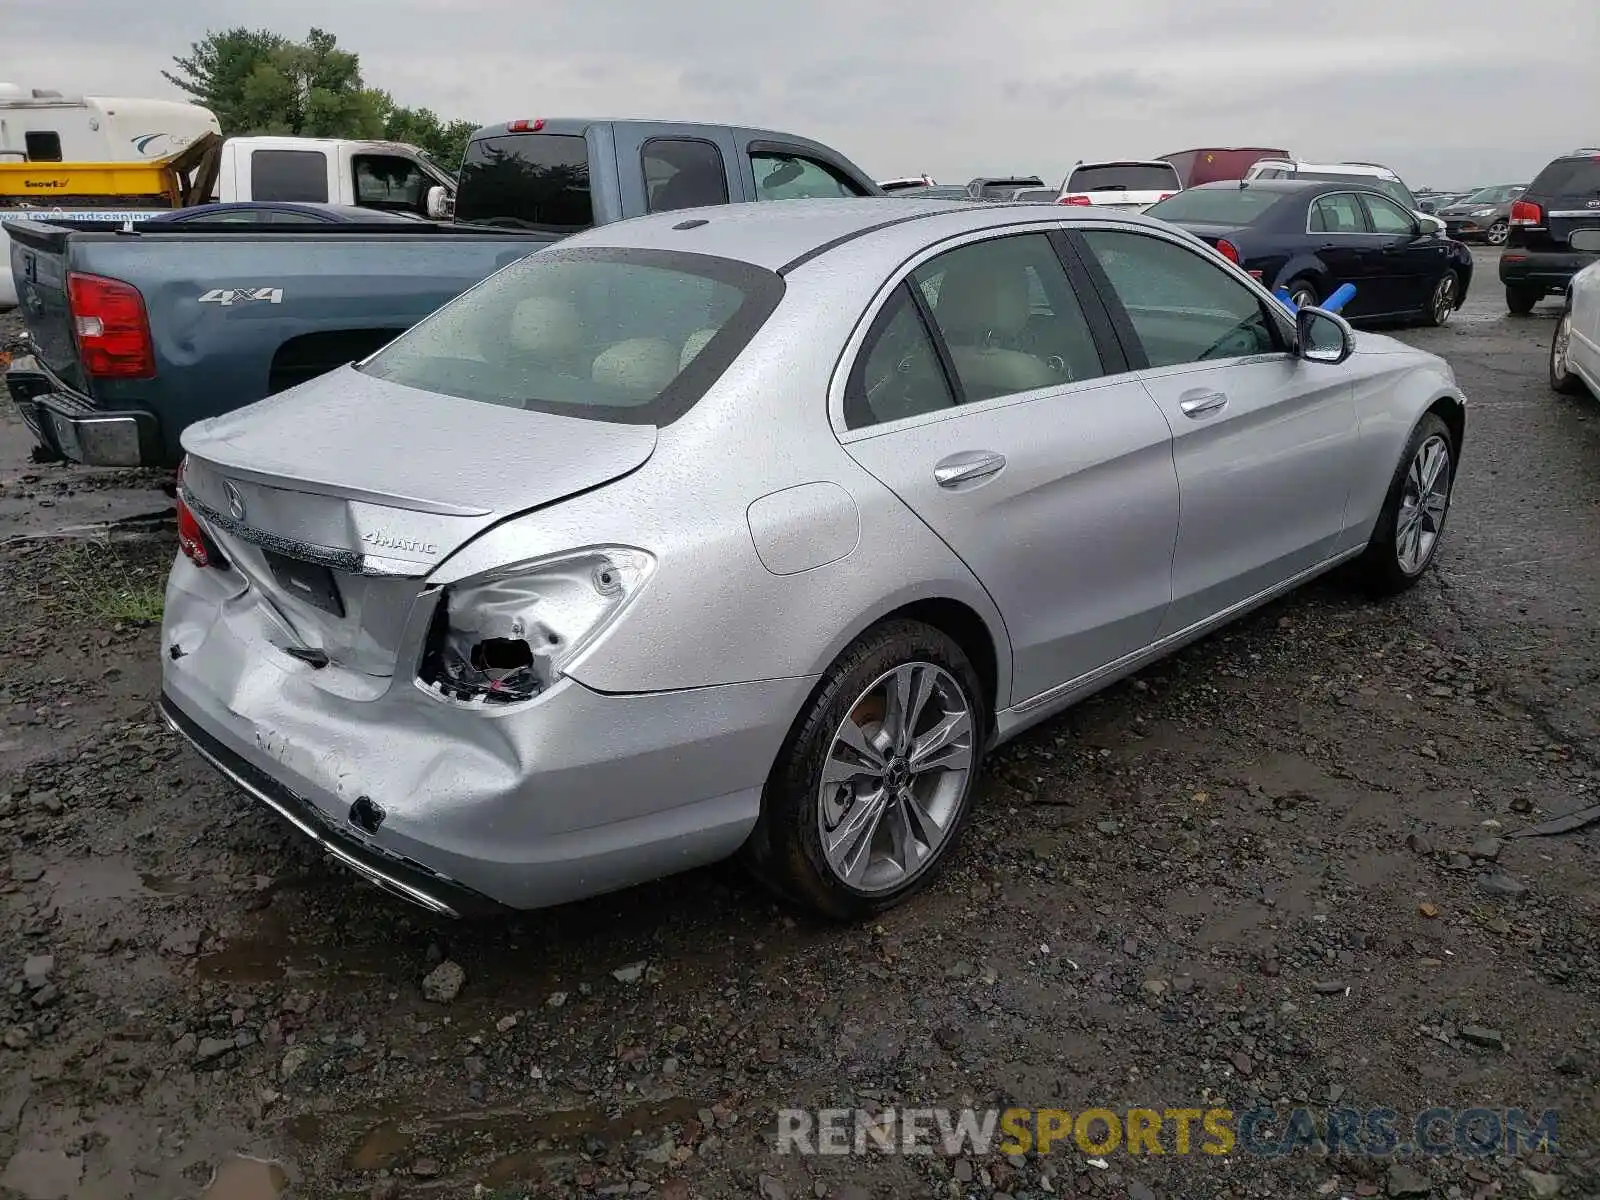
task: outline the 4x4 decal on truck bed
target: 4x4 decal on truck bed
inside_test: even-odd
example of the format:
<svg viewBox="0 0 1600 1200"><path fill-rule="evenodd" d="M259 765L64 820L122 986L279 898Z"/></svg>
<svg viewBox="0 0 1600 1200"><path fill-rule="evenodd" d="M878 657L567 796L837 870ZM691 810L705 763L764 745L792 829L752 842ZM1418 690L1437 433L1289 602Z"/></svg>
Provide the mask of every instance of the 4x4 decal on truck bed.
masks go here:
<svg viewBox="0 0 1600 1200"><path fill-rule="evenodd" d="M199 303L216 303L224 306L253 301L263 301L273 304L281 303L284 289L268 287L235 289L211 289L199 297Z"/></svg>

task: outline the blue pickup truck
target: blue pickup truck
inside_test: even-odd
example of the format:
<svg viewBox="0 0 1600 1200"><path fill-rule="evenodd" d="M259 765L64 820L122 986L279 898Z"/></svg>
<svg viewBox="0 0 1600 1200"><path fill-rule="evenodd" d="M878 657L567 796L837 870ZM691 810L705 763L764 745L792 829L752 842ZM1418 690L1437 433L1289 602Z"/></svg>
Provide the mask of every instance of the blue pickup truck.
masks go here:
<svg viewBox="0 0 1600 1200"><path fill-rule="evenodd" d="M181 457L180 436L187 424L244 406L366 355L504 265L584 228L647 213L725 203L808 197L882 195L869 176L826 145L778 132L699 124L527 118L476 132L463 157L451 223L421 221L326 224L224 221L140 222L119 228L8 220L13 274L33 351L16 358L5 377L9 392L45 456L109 466L175 466Z"/></svg>

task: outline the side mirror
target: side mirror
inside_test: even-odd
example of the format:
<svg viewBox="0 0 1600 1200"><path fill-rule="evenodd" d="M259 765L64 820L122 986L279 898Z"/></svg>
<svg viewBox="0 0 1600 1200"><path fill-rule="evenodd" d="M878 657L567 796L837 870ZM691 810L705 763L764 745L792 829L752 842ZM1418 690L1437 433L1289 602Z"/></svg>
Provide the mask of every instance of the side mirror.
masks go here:
<svg viewBox="0 0 1600 1200"><path fill-rule="evenodd" d="M1585 228L1573 232L1569 237L1569 244L1574 250L1590 253L1600 253L1600 228Z"/></svg>
<svg viewBox="0 0 1600 1200"><path fill-rule="evenodd" d="M1446 231L1446 223L1439 217L1426 213L1416 214L1423 235L1443 235Z"/></svg>
<svg viewBox="0 0 1600 1200"><path fill-rule="evenodd" d="M1350 325L1342 318L1321 308L1309 306L1296 311L1296 350L1299 357L1309 362L1337 365L1347 360L1354 351L1354 333Z"/></svg>
<svg viewBox="0 0 1600 1200"><path fill-rule="evenodd" d="M431 220L443 220L451 218L454 212L454 199L444 186L434 185L427 190L425 206L427 217Z"/></svg>

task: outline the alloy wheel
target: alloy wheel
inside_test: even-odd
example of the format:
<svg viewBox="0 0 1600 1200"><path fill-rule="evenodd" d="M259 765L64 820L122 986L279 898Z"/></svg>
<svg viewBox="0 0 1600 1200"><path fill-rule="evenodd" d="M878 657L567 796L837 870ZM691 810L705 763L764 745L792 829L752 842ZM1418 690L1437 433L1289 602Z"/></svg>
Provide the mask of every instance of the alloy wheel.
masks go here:
<svg viewBox="0 0 1600 1200"><path fill-rule="evenodd" d="M1494 222L1487 232L1486 237L1488 244L1495 246L1503 245L1508 240L1509 228L1507 222Z"/></svg>
<svg viewBox="0 0 1600 1200"><path fill-rule="evenodd" d="M841 882L860 892L878 893L901 887L932 863L958 818L972 777L976 723L971 702L951 672L929 662L910 662L886 671L861 693L836 731L823 767L817 806L818 829L827 866Z"/></svg>
<svg viewBox="0 0 1600 1200"><path fill-rule="evenodd" d="M1433 556L1447 512L1452 481L1450 445L1444 435L1434 434L1426 439L1418 449L1407 471L1396 521L1395 552L1400 569L1408 576L1415 576L1425 568Z"/></svg>
<svg viewBox="0 0 1600 1200"><path fill-rule="evenodd" d="M1432 302L1432 316L1435 325L1443 325L1448 322L1455 308L1456 280L1453 273L1448 273L1439 280L1434 292Z"/></svg>
<svg viewBox="0 0 1600 1200"><path fill-rule="evenodd" d="M1568 358L1571 334L1571 321L1570 312L1563 312L1553 336L1551 354L1551 373L1552 381L1558 383L1565 380L1568 373Z"/></svg>
<svg viewBox="0 0 1600 1200"><path fill-rule="evenodd" d="M1317 303L1317 297L1315 293L1310 287L1302 285L1294 290L1291 294L1291 301L1297 309L1313 306Z"/></svg>

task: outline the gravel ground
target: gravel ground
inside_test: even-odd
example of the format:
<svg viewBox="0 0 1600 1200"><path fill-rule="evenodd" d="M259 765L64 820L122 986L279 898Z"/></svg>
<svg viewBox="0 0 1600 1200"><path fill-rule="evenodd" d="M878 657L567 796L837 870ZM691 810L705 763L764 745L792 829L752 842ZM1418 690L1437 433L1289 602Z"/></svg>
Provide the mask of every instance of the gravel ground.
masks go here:
<svg viewBox="0 0 1600 1200"><path fill-rule="evenodd" d="M155 718L158 589L172 550L166 537L0 545L0 827L10 844L0 877L0 1197L562 1197L1109 1197L1600 1196L1600 939L1599 828L1525 839L1517 831L1597 801L1600 446L1595 403L1553 396L1543 380L1552 312L1507 319L1485 254L1477 294L1452 328L1403 335L1450 357L1473 404L1457 505L1440 568L1400 601L1371 606L1329 580L1268 608L1033 732L995 757L975 824L950 870L928 893L873 925L840 929L797 918L723 868L487 927L437 925L327 866L181 748ZM1305 1149L1285 1157L1109 1154L1097 1164L1066 1142L1047 1155L806 1157L773 1152L780 1107L989 1106L1328 1109L1522 1108L1559 1114L1556 1151L1384 1159Z"/></svg>

